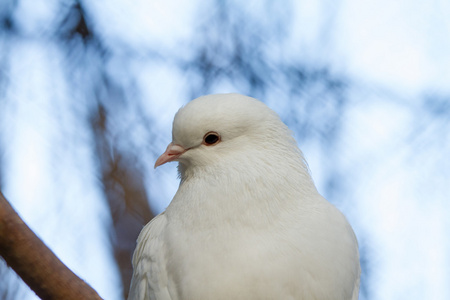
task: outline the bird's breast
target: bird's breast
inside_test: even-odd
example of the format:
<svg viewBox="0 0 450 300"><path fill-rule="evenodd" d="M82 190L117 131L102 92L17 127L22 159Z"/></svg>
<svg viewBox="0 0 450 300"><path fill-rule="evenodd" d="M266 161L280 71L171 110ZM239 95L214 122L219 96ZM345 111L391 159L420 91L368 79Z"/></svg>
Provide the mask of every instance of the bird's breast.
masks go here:
<svg viewBox="0 0 450 300"><path fill-rule="evenodd" d="M167 225L164 236L167 252L167 271L169 282L179 295L179 299L344 299L350 299L359 266L356 241L350 227L340 212L318 195L310 195L316 198L302 199L302 195L292 198L293 193L280 190L273 194L269 194L264 187L257 189L247 183L241 183L230 192L227 185L218 186L215 182L201 185L195 183L186 182L180 188L171 204L166 211Z"/></svg>
<svg viewBox="0 0 450 300"><path fill-rule="evenodd" d="M284 288L291 285L293 289L299 283L295 276L296 262L292 258L297 255L296 250L280 247L279 241L273 236L253 232L243 229L238 232L226 232L218 229L192 233L181 238L180 234L176 234L173 241L178 247L170 247L169 256L168 274L174 274L171 279L176 285L182 299L261 299L268 298L277 299ZM278 291L273 296L267 295L266 288L272 285L271 292ZM278 280L273 280L275 275ZM184 243L180 244L180 238Z"/></svg>
<svg viewBox="0 0 450 300"><path fill-rule="evenodd" d="M353 244L347 241L343 244L338 239L323 233L313 234L322 230L331 230L329 234L336 234L331 227L312 223L309 228L299 220L300 225L291 225L278 222L263 228L225 226L221 224L191 231L175 225L167 227L170 232L167 236L168 248L168 272L171 281L180 295L181 299L312 299L318 295L317 299L324 299L333 294L349 294L353 288L342 275L347 273L354 277L350 266L347 270L342 264L355 265ZM337 236L348 233L342 230Z"/></svg>

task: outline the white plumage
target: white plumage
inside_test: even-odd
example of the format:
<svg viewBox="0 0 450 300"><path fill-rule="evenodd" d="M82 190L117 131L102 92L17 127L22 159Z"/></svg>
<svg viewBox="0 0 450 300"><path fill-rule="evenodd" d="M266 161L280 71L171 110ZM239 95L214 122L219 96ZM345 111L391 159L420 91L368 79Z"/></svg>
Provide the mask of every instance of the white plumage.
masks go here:
<svg viewBox="0 0 450 300"><path fill-rule="evenodd" d="M173 122L173 139L166 151L156 162L155 167L170 161L178 161L181 180L179 188L168 208L144 227L139 237L133 259L134 270L129 299L185 300L294 299L358 299L360 269L358 248L355 236L345 217L317 192L301 152L287 127L272 110L258 100L237 94L220 94L197 98L178 111Z"/></svg>

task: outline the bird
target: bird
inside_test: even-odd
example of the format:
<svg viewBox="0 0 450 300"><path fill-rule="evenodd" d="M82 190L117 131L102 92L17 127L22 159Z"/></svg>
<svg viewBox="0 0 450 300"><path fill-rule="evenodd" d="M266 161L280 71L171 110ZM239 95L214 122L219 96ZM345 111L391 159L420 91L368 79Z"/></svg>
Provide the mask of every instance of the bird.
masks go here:
<svg viewBox="0 0 450 300"><path fill-rule="evenodd" d="M172 161L177 161L180 180L178 189L166 210L145 225L138 238L132 261L133 271L128 300L176 300L326 299L353 300L358 299L361 272L357 239L347 219L337 208L320 195L312 179L308 165L290 130L273 110L257 99L239 94L229 93L202 96L189 102L175 114L172 130L172 140L163 154L156 160L155 168Z"/></svg>

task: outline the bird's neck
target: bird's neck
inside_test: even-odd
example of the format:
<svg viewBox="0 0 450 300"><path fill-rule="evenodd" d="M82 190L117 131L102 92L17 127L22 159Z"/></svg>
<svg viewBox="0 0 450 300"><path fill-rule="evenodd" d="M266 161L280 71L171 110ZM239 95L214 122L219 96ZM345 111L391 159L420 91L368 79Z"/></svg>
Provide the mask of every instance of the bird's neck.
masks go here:
<svg viewBox="0 0 450 300"><path fill-rule="evenodd" d="M229 223L234 223L238 226L249 224L267 224L288 212L309 204L316 198L317 192L306 167L299 158L295 162L285 158L281 166L279 162L274 162L275 166L271 166L269 162L253 164L250 168L246 162L234 161L232 165L220 164L209 167L183 169L181 185L171 205L180 207L175 211L184 212L190 216L178 216L182 218L194 218L198 221L204 218L206 224L214 222L220 219Z"/></svg>

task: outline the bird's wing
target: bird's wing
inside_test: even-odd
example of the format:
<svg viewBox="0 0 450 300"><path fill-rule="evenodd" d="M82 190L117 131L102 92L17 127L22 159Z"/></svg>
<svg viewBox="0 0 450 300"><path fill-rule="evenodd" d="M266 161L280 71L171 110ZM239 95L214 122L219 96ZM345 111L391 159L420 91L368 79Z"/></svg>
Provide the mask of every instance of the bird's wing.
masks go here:
<svg viewBox="0 0 450 300"><path fill-rule="evenodd" d="M352 298L352 300L358 300L359 298L360 281L361 270L360 267L359 267L357 279L355 282Z"/></svg>
<svg viewBox="0 0 450 300"><path fill-rule="evenodd" d="M168 282L165 261L165 246L162 237L163 232L167 222L165 214L161 213L143 228L137 240L137 247L133 256L133 276L128 300L141 300L145 299L156 300L175 300L169 295Z"/></svg>

